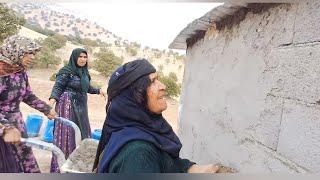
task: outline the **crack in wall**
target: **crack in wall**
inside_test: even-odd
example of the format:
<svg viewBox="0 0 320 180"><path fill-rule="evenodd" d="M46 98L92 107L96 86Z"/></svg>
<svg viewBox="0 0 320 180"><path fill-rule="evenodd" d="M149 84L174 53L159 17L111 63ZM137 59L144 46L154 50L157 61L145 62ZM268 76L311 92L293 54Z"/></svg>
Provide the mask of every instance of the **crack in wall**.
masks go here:
<svg viewBox="0 0 320 180"><path fill-rule="evenodd" d="M316 40L312 41L309 41L297 43L294 43L282 44L277 47L279 49L291 48L295 47L299 47L312 46L318 45L320 44L320 40Z"/></svg>
<svg viewBox="0 0 320 180"><path fill-rule="evenodd" d="M267 93L267 96L271 96L273 97L280 98L288 100L296 101L303 104L307 106L317 106L319 105L318 101L313 103L314 102L308 102L304 100L296 98L289 97L279 96L275 95L271 93Z"/></svg>
<svg viewBox="0 0 320 180"><path fill-rule="evenodd" d="M298 14L299 6L298 4L297 9L295 13L295 15L293 27L293 33L291 41L291 44L293 44L294 39L295 35L296 25L296 19Z"/></svg>
<svg viewBox="0 0 320 180"><path fill-rule="evenodd" d="M284 106L285 100L286 99L282 98L282 104L281 111L280 120L278 132L277 140L277 144L275 148L276 148L275 151L279 150L278 149L280 137L282 122L283 118Z"/></svg>
<svg viewBox="0 0 320 180"><path fill-rule="evenodd" d="M256 146L260 149L261 149L274 158L280 161L282 164L298 173L306 173L310 172L307 168L303 167L292 161L283 156L270 148L266 146L262 143L254 139L248 138L250 137L246 137L241 141L244 145L246 143L250 143Z"/></svg>

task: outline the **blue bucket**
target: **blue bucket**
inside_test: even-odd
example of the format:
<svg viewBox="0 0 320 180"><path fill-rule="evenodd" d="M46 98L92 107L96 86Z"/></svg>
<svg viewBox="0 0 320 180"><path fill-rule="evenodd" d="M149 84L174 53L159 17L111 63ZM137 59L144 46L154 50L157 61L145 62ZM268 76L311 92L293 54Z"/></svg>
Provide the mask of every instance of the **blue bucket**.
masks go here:
<svg viewBox="0 0 320 180"><path fill-rule="evenodd" d="M93 139L100 140L102 134L102 130L100 129L95 129L92 133L91 135Z"/></svg>
<svg viewBox="0 0 320 180"><path fill-rule="evenodd" d="M44 136L43 134L42 140L47 142L52 143L53 141L53 134L54 124L54 120L52 120L48 119L46 127L44 131Z"/></svg>
<svg viewBox="0 0 320 180"><path fill-rule="evenodd" d="M40 129L43 121L43 117L39 115L35 114L30 114L27 116L26 125L27 133L29 137L37 137L39 134Z"/></svg>

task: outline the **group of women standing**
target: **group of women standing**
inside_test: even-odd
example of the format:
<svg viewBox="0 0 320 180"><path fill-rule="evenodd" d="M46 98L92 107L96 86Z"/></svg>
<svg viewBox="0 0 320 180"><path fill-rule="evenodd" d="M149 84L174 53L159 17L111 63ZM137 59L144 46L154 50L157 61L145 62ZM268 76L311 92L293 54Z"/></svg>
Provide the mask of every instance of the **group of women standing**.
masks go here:
<svg viewBox="0 0 320 180"><path fill-rule="evenodd" d="M86 138L90 138L91 131L88 117L87 98L87 93L105 95L102 91L91 86L87 63L88 57L86 50L78 48L73 50L68 65L60 69L56 77L56 81L54 86L48 103L39 99L32 91L28 80L27 69L31 64L35 56L41 49L39 45L31 39L16 35L6 39L0 49L0 145L0 172L20 172L33 173L40 172L38 165L31 148L24 143L20 142L20 137L28 137L25 124L19 106L21 101L40 111L50 119L54 119L59 116L71 120L79 126L82 139ZM55 122L54 133L54 144L63 151L67 158L75 148L74 131L70 128L66 127L62 124ZM53 156L51 164L51 172L59 172L56 157Z"/></svg>
<svg viewBox="0 0 320 180"><path fill-rule="evenodd" d="M104 173L125 173L129 172L140 173L176 173L180 172L197 173L214 173L220 168L211 164L207 165L199 165L187 159L181 159L179 153L182 145L178 137L161 114L167 107L165 96L167 87L159 81L155 68L145 58L126 63L113 72L109 80L107 93L108 99L106 110L106 117L103 127L102 134L97 151L95 162L93 166L93 172ZM36 53L40 51L40 46L28 38L17 36L13 36L5 40L1 47L0 66L0 172L41 172L30 147L20 141L20 137L27 137L26 128L19 107L21 101L45 114L50 119L54 119L59 116L71 120L79 126L82 139L90 137L91 131L88 117L87 98L87 93L105 95L102 91L91 86L90 82L91 78L88 69L88 54L86 50L78 48L73 50L67 65L58 71L48 104L36 97L31 89L26 71ZM67 158L75 148L74 131L55 121L54 130L54 144L64 152ZM51 172L59 172L59 168L54 155L51 162Z"/></svg>

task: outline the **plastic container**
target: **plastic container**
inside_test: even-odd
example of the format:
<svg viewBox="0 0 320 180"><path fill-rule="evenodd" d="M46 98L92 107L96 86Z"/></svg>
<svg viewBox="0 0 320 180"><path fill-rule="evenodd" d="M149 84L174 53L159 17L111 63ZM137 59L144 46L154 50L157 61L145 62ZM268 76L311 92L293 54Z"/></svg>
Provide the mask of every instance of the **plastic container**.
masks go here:
<svg viewBox="0 0 320 180"><path fill-rule="evenodd" d="M46 125L42 139L43 141L51 143L53 142L53 134L54 124L54 120L50 120L50 118L47 122L47 125Z"/></svg>
<svg viewBox="0 0 320 180"><path fill-rule="evenodd" d="M27 117L26 121L26 125L27 133L29 137L35 137L39 136L39 132L43 122L43 117L41 115L35 114L29 114Z"/></svg>
<svg viewBox="0 0 320 180"><path fill-rule="evenodd" d="M100 129L95 129L92 133L91 135L93 139L100 140L102 134L102 130Z"/></svg>

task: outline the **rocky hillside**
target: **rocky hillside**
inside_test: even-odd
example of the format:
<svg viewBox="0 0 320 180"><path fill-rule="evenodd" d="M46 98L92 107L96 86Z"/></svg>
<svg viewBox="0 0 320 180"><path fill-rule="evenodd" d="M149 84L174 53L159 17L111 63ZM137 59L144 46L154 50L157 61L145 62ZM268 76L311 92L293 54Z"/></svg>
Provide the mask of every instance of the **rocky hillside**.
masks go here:
<svg viewBox="0 0 320 180"><path fill-rule="evenodd" d="M96 23L91 22L86 19L81 19L72 15L66 13L60 12L53 10L44 4L36 3L38 4L32 3L13 3L9 6L17 12L25 17L28 25L39 26L44 29L48 29L60 34L68 36L78 36L82 38L87 38L95 40L102 41L110 43L114 43L116 41L121 41L122 39L118 37L106 29L100 26Z"/></svg>
<svg viewBox="0 0 320 180"><path fill-rule="evenodd" d="M108 49L112 50L115 55L122 58L126 62L139 58L147 58L157 69L162 71L166 76L171 72L176 74L180 84L182 81L184 66L184 56L170 50L162 50L150 47L143 47L137 42L132 42L125 40L97 24L86 19L81 19L73 15L64 12L60 12L46 4L38 3L10 3L9 6L21 15L24 16L27 22L24 27L20 30L20 34L30 37L34 39L40 38L44 39L46 37L42 34L49 35L53 33L64 35L69 38L69 40L64 48L57 50L57 54L64 60L68 60L71 50L76 47L84 47L90 50L91 60L95 61L94 53L99 51L101 47L108 47ZM73 39L80 40L84 40L88 39L97 42L98 46L92 46L84 45L78 42L72 41ZM41 32L39 33L41 34L33 32L35 31Z"/></svg>

